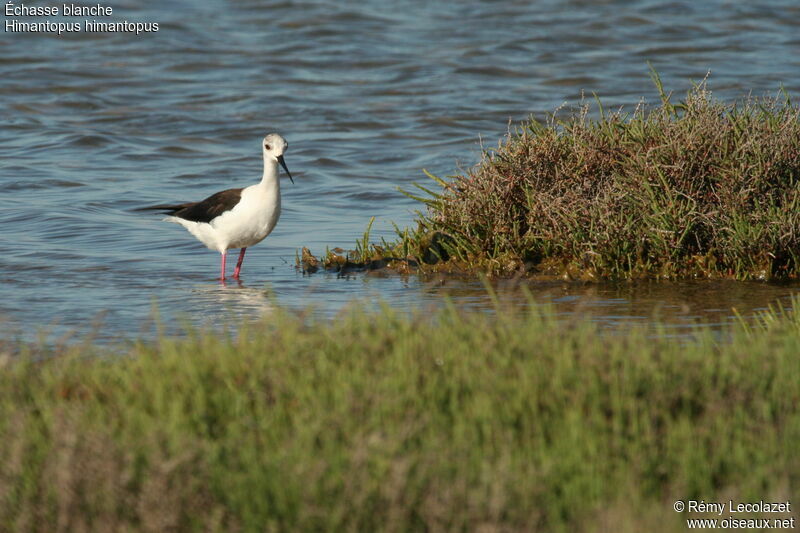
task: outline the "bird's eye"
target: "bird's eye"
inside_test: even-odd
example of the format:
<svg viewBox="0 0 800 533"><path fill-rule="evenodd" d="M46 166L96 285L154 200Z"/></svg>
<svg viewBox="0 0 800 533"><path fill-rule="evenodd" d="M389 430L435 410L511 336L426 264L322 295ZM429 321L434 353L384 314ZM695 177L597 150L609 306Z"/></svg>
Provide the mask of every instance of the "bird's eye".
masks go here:
<svg viewBox="0 0 800 533"><path fill-rule="evenodd" d="M264 145L266 150L270 150L271 148L269 144L266 144Z"/></svg>

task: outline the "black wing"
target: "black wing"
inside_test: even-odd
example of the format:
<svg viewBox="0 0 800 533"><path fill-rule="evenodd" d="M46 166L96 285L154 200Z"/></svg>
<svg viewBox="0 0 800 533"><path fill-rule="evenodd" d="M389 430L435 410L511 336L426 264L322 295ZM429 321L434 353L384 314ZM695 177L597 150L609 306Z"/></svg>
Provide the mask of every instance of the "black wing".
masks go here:
<svg viewBox="0 0 800 533"><path fill-rule="evenodd" d="M218 192L199 202L195 202L172 205L158 205L137 209L141 211L148 210L160 211L167 214L188 220L198 222L209 222L223 213L232 209L238 204L241 198L242 187Z"/></svg>

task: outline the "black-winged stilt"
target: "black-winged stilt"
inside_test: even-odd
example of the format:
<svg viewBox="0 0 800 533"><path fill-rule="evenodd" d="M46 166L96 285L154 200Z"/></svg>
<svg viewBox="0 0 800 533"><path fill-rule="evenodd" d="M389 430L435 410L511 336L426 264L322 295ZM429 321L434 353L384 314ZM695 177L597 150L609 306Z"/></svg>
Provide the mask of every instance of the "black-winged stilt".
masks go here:
<svg viewBox="0 0 800 533"><path fill-rule="evenodd" d="M277 165L281 165L293 184L293 180L284 161L283 155L288 146L287 140L275 133L270 133L263 139L262 148L264 167L262 179L259 183L248 187L218 192L201 201L171 205L159 205L147 207L141 210L157 210L169 215L165 220L180 224L210 249L221 253L221 280L225 279L227 249L241 249L233 275L235 279L239 278L246 249L260 242L271 233L278 221L281 211L280 185Z"/></svg>

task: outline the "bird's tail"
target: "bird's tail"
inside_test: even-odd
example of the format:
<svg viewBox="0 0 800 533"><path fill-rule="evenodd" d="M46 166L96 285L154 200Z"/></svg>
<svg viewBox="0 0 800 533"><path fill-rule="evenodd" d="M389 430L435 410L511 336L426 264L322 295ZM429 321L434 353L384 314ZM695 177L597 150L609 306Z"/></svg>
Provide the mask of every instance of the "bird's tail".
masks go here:
<svg viewBox="0 0 800 533"><path fill-rule="evenodd" d="M167 214L171 215L191 204L175 204L171 205L163 204L157 205L149 206L138 208L133 209L133 211L141 212L146 211L157 211L163 214Z"/></svg>

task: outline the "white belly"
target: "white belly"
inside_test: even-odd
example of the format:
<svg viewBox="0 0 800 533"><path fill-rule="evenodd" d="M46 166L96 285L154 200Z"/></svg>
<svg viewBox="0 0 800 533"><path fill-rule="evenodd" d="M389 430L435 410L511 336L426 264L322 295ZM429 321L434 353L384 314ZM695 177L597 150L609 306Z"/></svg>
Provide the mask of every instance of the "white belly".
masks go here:
<svg viewBox="0 0 800 533"><path fill-rule="evenodd" d="M229 249L253 246L261 241L271 233L278 221L280 214L280 193L277 187L272 190L259 184L248 187L243 190L240 202L232 209L215 218L209 223L189 221L178 217L166 217L169 221L178 223L183 226L210 249L222 252Z"/></svg>

